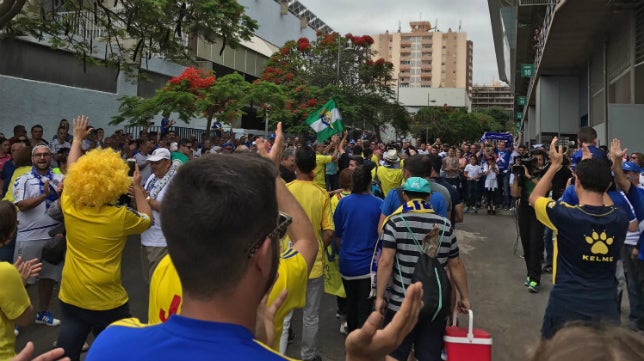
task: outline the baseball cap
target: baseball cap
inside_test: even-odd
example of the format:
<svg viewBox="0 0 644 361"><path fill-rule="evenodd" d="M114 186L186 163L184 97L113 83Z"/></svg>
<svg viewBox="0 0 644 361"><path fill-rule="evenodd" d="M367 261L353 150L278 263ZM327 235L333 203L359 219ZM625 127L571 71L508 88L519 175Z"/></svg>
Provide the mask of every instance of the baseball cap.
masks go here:
<svg viewBox="0 0 644 361"><path fill-rule="evenodd" d="M641 170L638 164L635 163L630 161L629 161L622 163L622 168L624 171L628 171L633 172L640 173Z"/></svg>
<svg viewBox="0 0 644 361"><path fill-rule="evenodd" d="M419 177L409 177L403 186L403 190L406 191L418 193L424 193L431 194L431 187L429 183L426 179Z"/></svg>
<svg viewBox="0 0 644 361"><path fill-rule="evenodd" d="M400 161L400 158L398 157L398 153L396 149L390 149L383 155L383 159L386 161L391 162L396 162Z"/></svg>
<svg viewBox="0 0 644 361"><path fill-rule="evenodd" d="M154 150L152 154L148 157L147 161L151 162L155 162L159 161L163 159L167 159L169 160L171 159L171 155L169 150L165 148L156 148L158 149Z"/></svg>

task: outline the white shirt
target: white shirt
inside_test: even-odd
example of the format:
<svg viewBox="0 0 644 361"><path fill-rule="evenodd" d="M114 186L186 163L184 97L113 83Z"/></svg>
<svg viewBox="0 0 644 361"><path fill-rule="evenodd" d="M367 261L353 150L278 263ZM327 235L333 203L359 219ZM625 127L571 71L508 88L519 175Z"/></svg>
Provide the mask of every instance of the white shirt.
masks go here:
<svg viewBox="0 0 644 361"><path fill-rule="evenodd" d="M498 188L497 175L495 171L491 171L486 175L485 182L485 188L489 190L493 190ZM483 166L483 172L486 173L490 168L489 164L485 163ZM498 172L498 167L496 169Z"/></svg>
<svg viewBox="0 0 644 361"><path fill-rule="evenodd" d="M152 209L152 219L151 226L146 231L141 234L141 243L143 246L154 247L167 247L166 240L161 229L160 212ZM170 182L168 182L164 188L159 192L155 199L157 202L161 202L164 196ZM156 177L153 175L151 175L146 182L144 187L146 190L150 189L151 183Z"/></svg>
<svg viewBox="0 0 644 361"><path fill-rule="evenodd" d="M51 228L55 227L60 223L47 215L47 201L43 201L37 206L26 211L18 211L18 219L17 242L50 239L48 232ZM14 184L13 192L14 200L14 205L26 199L37 197L41 195L41 189L40 180L33 175L31 171L17 178ZM63 178L63 174L53 174L53 179L49 180L50 187L56 188Z"/></svg>
<svg viewBox="0 0 644 361"><path fill-rule="evenodd" d="M464 173L466 171L468 180L473 179L477 177L482 173L482 169L480 165L476 164L478 165L467 164L464 169Z"/></svg>

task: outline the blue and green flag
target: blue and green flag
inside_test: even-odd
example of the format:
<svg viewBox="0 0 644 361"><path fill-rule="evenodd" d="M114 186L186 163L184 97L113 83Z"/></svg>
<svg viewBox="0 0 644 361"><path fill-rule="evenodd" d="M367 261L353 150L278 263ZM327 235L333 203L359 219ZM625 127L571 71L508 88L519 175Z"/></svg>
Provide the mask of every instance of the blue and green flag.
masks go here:
<svg viewBox="0 0 644 361"><path fill-rule="evenodd" d="M314 112L307 118L306 122L317 134L317 142L323 142L335 134L343 132L345 129L340 112L336 105L335 101L331 99L322 107Z"/></svg>

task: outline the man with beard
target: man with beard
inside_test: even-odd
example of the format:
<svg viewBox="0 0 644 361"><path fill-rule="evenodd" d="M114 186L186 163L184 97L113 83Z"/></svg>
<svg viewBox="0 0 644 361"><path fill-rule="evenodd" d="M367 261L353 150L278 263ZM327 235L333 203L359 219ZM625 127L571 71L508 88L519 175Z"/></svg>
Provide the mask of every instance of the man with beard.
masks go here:
<svg viewBox="0 0 644 361"><path fill-rule="evenodd" d="M48 231L60 223L47 215L47 211L53 202L60 198L56 189L64 176L51 171L50 164L52 155L47 145L38 145L32 149L32 162L33 166L29 172L17 178L13 186L13 193L14 203L18 209L18 227L14 257L14 261L19 257L26 259L40 258L42 249L50 238ZM48 309L55 283L60 282L62 264L54 265L44 261L38 282L39 308L36 317L36 323L52 326L58 326L60 321L52 316ZM28 282L35 285L36 280L32 278Z"/></svg>

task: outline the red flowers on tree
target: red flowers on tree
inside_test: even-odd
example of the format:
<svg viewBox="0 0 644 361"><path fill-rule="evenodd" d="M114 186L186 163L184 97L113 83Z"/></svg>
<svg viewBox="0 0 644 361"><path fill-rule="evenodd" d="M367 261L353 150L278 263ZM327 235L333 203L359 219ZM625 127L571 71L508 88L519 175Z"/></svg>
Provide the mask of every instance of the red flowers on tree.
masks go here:
<svg viewBox="0 0 644 361"><path fill-rule="evenodd" d="M215 84L216 80L215 75L210 71L205 71L202 69L196 69L192 67L189 67L177 77L172 78L169 80L170 84L176 85L187 84L189 85L190 90L195 91L202 89L207 88Z"/></svg>

